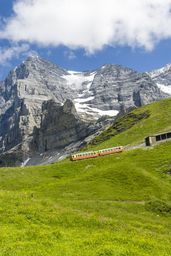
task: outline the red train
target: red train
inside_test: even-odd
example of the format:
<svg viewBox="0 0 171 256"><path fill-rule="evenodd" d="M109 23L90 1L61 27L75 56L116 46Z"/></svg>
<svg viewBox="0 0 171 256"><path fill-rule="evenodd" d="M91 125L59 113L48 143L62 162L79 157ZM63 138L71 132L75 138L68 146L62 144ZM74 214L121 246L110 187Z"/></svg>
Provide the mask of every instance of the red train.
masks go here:
<svg viewBox="0 0 171 256"><path fill-rule="evenodd" d="M86 159L99 157L102 156L108 155L116 153L119 153L123 151L124 150L123 146L119 146L117 147L109 148L96 151L85 152L81 153L73 154L70 156L70 160L74 161Z"/></svg>

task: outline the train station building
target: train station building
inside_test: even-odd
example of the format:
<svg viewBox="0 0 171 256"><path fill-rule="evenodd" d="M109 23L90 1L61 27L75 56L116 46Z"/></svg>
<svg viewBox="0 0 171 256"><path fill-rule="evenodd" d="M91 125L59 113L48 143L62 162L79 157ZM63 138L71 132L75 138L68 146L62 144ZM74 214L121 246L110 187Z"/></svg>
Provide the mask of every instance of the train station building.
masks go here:
<svg viewBox="0 0 171 256"><path fill-rule="evenodd" d="M159 142L165 141L170 139L171 141L171 131L163 133L150 136L146 137L145 140L145 145L147 146L151 146L158 143Z"/></svg>

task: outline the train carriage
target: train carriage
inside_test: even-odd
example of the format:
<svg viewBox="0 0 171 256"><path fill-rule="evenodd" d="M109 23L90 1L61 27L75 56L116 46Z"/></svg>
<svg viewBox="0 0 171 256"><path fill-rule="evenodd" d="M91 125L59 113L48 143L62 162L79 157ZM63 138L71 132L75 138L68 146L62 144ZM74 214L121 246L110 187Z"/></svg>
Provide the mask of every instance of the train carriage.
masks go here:
<svg viewBox="0 0 171 256"><path fill-rule="evenodd" d="M123 147L121 146L117 147L110 148L99 150L99 156L103 156L111 154L118 153L123 151Z"/></svg>
<svg viewBox="0 0 171 256"><path fill-rule="evenodd" d="M98 153L95 151L90 151L92 152L87 152L75 154L71 155L70 159L73 161L85 159L98 157Z"/></svg>
<svg viewBox="0 0 171 256"><path fill-rule="evenodd" d="M70 160L73 161L81 160L85 159L94 158L98 157L112 154L122 152L123 150L123 146L120 146L116 147L104 149L97 151L84 152L82 153L73 154L70 156Z"/></svg>

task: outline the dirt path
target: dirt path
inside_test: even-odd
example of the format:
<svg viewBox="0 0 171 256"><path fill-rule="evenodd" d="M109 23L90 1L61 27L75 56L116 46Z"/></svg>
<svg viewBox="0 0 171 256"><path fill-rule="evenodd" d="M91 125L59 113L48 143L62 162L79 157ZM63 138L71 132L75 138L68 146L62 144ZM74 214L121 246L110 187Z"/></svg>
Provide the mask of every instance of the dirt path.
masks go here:
<svg viewBox="0 0 171 256"><path fill-rule="evenodd" d="M130 145L124 146L124 149L128 151L128 150L132 150L142 148L146 148L145 143L140 143L142 144L134 145Z"/></svg>

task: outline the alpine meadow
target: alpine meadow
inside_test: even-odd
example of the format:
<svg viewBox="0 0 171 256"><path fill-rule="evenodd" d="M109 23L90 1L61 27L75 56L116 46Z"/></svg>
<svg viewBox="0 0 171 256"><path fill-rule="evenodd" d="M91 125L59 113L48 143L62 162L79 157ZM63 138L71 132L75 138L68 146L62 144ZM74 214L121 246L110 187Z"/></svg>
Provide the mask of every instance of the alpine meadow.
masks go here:
<svg viewBox="0 0 171 256"><path fill-rule="evenodd" d="M1 227L0 240L1 246L0 255L30 255L57 255L61 256L86 255L100 256L116 255L120 256L135 255L150 255L171 256L171 250L171 161L170 157L171 147L171 142L167 141L152 147L125 150L125 152L99 158L72 162L68 159L48 166L17 168L0 168L0 175L0 208L1 214L0 223ZM128 129L115 135L115 127L95 139L97 145L89 145L89 149L102 148L117 145L118 141L124 145L139 145L144 141L144 137L149 135L148 131L155 133L171 129L171 99L166 99L135 110L126 115L118 120L118 126L122 126L125 122L130 124L130 116L136 116L148 112L148 117L132 123ZM108 139L104 140L106 135L110 135Z"/></svg>

